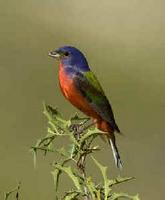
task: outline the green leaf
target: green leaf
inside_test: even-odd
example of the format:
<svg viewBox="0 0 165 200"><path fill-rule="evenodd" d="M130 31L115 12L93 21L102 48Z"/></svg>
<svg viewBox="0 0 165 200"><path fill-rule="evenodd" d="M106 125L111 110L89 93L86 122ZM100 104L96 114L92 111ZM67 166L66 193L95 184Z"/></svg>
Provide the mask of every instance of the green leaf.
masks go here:
<svg viewBox="0 0 165 200"><path fill-rule="evenodd" d="M55 167L54 171L51 172L51 173L53 176L53 178L55 186L55 190L57 193L59 183L59 179L61 174L61 170L60 170L56 168Z"/></svg>
<svg viewBox="0 0 165 200"><path fill-rule="evenodd" d="M64 198L64 200L76 200L77 198L75 197L78 197L79 193L75 191L70 191L72 192L67 192Z"/></svg>
<svg viewBox="0 0 165 200"><path fill-rule="evenodd" d="M63 172L67 173L64 166L67 162L71 160L71 158L66 156L62 149L61 150L62 150L60 153L60 150L57 150L55 151L57 152L63 156L67 158L63 160L62 163L53 165L55 168L51 173L53 176L55 187L55 189L57 192L60 178L60 176L62 173Z"/></svg>
<svg viewBox="0 0 165 200"><path fill-rule="evenodd" d="M68 153L65 149L64 147L61 148L56 150L55 148L54 152L56 152L60 155L68 159L69 158L70 158L69 154Z"/></svg>
<svg viewBox="0 0 165 200"><path fill-rule="evenodd" d="M111 197L110 196L110 200L118 200L120 198L126 198L132 200L140 200L138 195L134 196L129 195L125 193L113 193Z"/></svg>
<svg viewBox="0 0 165 200"><path fill-rule="evenodd" d="M74 184L77 189L81 192L82 192L82 187L81 189L80 180L77 178L79 177L75 175L72 170L70 166L69 167L65 167L58 164L57 165L56 163L55 168L64 172L70 177Z"/></svg>
<svg viewBox="0 0 165 200"><path fill-rule="evenodd" d="M52 135L58 132L57 126L51 121L48 121L48 125L49 123L50 127L48 127L48 135Z"/></svg>
<svg viewBox="0 0 165 200"><path fill-rule="evenodd" d="M110 185L110 181L107 176L107 167L103 166L92 156L92 158L93 160L100 170L103 177L104 183L104 200L107 200L110 192L111 190L109 186Z"/></svg>
<svg viewBox="0 0 165 200"><path fill-rule="evenodd" d="M72 159L78 152L76 147L77 147L74 143L72 144L70 144L68 151L69 154Z"/></svg>
<svg viewBox="0 0 165 200"><path fill-rule="evenodd" d="M118 176L120 177L115 178L117 179L110 180L110 185L108 186L112 187L114 185L122 183L128 181L135 179L134 177L123 177L125 178Z"/></svg>
<svg viewBox="0 0 165 200"><path fill-rule="evenodd" d="M62 115L58 112L58 110L54 108L49 105L46 105L45 103L43 104L44 110L43 112L50 121L54 119L55 120L60 119L61 120L62 119Z"/></svg>
<svg viewBox="0 0 165 200"><path fill-rule="evenodd" d="M91 178L92 177L88 177L86 183L88 189L92 197L92 199L102 200L101 199L100 194L100 190L97 190L94 183Z"/></svg>
<svg viewBox="0 0 165 200"><path fill-rule="evenodd" d="M36 163L37 157L37 150L33 148L31 148L30 151L32 152L33 156L33 163L35 169L36 167L36 165L37 161Z"/></svg>
<svg viewBox="0 0 165 200"><path fill-rule="evenodd" d="M79 143L81 144L90 137L92 136L96 136L100 133L103 133L101 131L96 128L92 129L93 130L89 129L88 129L87 133L83 134L81 138L80 139Z"/></svg>
<svg viewBox="0 0 165 200"><path fill-rule="evenodd" d="M73 133L69 135L71 141L78 147L80 147L80 144L79 143L74 136Z"/></svg>
<svg viewBox="0 0 165 200"><path fill-rule="evenodd" d="M89 120L91 118L85 117L79 117L77 113L76 113L72 116L71 116L70 120L73 121L80 121Z"/></svg>
<svg viewBox="0 0 165 200"><path fill-rule="evenodd" d="M58 126L65 129L66 128L70 125L70 124L71 123L69 119L68 121L63 119L61 114L59 113L57 109L52 107L49 105L43 104L44 108L44 111L43 112L48 119L49 123L50 125L51 123L52 128L53 126L55 130L56 128L54 127Z"/></svg>
<svg viewBox="0 0 165 200"><path fill-rule="evenodd" d="M5 192L4 195L4 200L8 200L11 195L12 197L12 194L16 194L14 195L17 200L19 196L20 184L22 183L18 183L18 186L14 189L8 192Z"/></svg>

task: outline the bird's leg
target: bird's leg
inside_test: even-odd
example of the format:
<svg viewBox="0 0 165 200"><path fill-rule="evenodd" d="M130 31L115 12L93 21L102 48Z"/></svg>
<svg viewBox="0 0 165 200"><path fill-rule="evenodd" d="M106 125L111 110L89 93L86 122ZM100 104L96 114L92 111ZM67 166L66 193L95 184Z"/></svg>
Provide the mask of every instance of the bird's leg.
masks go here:
<svg viewBox="0 0 165 200"><path fill-rule="evenodd" d="M70 130L71 130L75 132L79 131L81 127L85 125L90 119L91 118L86 118L86 119L79 123L71 124L70 128L69 126Z"/></svg>
<svg viewBox="0 0 165 200"><path fill-rule="evenodd" d="M94 121L82 129L78 132L79 135L83 133L84 131L93 126L98 122L95 120Z"/></svg>
<svg viewBox="0 0 165 200"><path fill-rule="evenodd" d="M85 130L90 126L93 124L93 123L85 127L83 126L91 119L89 118L86 119L80 123L76 123L71 125L69 128L72 132L73 130L75 137L76 135L77 140L79 140L80 136L83 132Z"/></svg>
<svg viewBox="0 0 165 200"><path fill-rule="evenodd" d="M81 125L79 124L71 124L69 128L70 130L76 132L80 129Z"/></svg>

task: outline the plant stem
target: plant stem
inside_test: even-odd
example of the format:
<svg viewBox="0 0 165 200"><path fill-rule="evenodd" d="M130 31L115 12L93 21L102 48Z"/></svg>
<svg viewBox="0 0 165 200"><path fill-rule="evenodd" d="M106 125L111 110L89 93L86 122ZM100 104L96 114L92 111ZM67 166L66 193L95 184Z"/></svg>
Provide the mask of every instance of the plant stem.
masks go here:
<svg viewBox="0 0 165 200"><path fill-rule="evenodd" d="M81 173L83 177L85 183L86 181L86 158L87 154L81 154L79 159L77 163L77 166ZM76 132L75 136L76 135L78 141L80 139L81 135L85 129L89 127L89 124L88 126L82 129L81 130L79 126L76 131ZM85 193L84 198L84 200L90 200L90 199L87 188L84 184L84 195ZM85 149L89 146L85 144L87 143L84 143L81 148L84 149ZM87 121L83 124L84 125ZM91 127L91 124L90 125Z"/></svg>

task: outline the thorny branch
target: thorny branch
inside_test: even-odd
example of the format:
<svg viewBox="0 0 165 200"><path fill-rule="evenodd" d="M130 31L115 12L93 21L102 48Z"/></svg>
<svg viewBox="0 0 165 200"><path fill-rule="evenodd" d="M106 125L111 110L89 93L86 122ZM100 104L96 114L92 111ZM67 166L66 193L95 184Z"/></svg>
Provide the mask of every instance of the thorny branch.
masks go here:
<svg viewBox="0 0 165 200"><path fill-rule="evenodd" d="M32 148L33 154L35 159L38 150L43 151L45 155L49 152L56 153L60 155L60 159L52 164L54 169L52 173L55 181L56 199L71 200L76 200L80 199L89 200L116 200L120 198L120 194L112 193L112 186L132 179L132 177L127 178L123 178L119 177L113 180L108 179L106 172L107 167L102 166L96 159L93 159L95 163L99 168L103 176L104 184L97 184L92 181L91 177L88 177L87 172L86 166L87 162L87 156L101 149L97 146L94 146L93 143L95 139L101 132L96 128L94 128L95 122L89 123L89 118L81 118L76 115L69 120L64 120L59 112L55 109L50 106L44 105L44 113L48 120L48 134L43 138L38 140L36 144ZM72 181L76 189L71 189L70 191L66 191L64 197L59 199L58 194L58 187L60 178L62 173L64 173L68 175ZM68 137L71 142L70 144L58 149L56 145L56 139L61 137ZM125 195L126 199L139 200L138 196L133 196ZM121 193L121 197L123 197L125 193ZM73 166L71 162L74 164Z"/></svg>

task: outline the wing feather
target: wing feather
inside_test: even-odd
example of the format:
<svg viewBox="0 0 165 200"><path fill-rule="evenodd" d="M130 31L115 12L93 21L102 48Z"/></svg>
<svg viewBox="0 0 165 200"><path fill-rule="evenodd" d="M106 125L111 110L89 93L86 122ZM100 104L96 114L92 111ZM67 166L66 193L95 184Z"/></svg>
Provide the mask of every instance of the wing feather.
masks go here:
<svg viewBox="0 0 165 200"><path fill-rule="evenodd" d="M118 132L120 132L120 131L115 121L113 112L110 104L106 96L105 95L103 90L100 84L94 74L90 71L90 72L81 73L79 72L75 75L74 80L74 82L77 88L81 93L87 100L94 110L106 121L110 124L111 128L112 128Z"/></svg>

